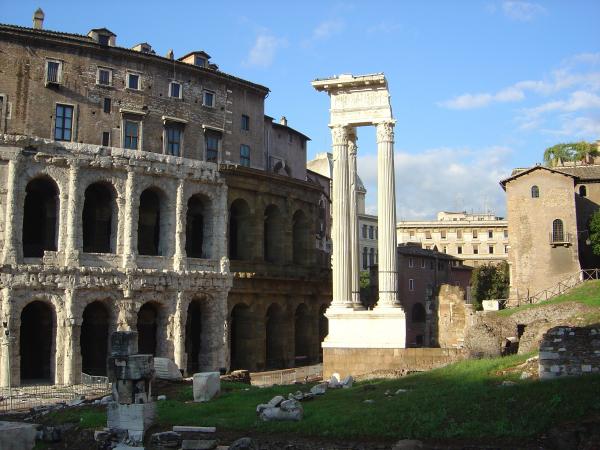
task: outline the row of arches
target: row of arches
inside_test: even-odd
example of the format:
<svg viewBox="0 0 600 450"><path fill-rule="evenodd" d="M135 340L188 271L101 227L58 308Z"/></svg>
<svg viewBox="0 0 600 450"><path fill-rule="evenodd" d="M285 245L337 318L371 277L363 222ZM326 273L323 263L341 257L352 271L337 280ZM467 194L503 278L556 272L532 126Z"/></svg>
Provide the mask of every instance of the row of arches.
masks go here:
<svg viewBox="0 0 600 450"><path fill-rule="evenodd" d="M58 246L59 198L59 190L55 182L50 177L42 176L31 181L27 184L24 206L22 235L23 257L42 257L45 251L56 251ZM95 182L85 189L82 216L82 250L87 253L116 253L119 215L116 190L109 182ZM139 200L137 238L137 250L140 255L167 256L169 245L169 238L164 234L169 224L169 206L164 192L154 186L142 191ZM199 258L211 258L210 249L207 240L208 216L210 212L210 200L202 194L196 194L188 198L186 218L186 253L188 257Z"/></svg>
<svg viewBox="0 0 600 450"><path fill-rule="evenodd" d="M248 203L243 199L237 199L230 205L229 216L229 258L233 260L250 260L254 257L253 241L257 236L253 235L253 218ZM285 263L285 223L283 214L277 205L271 204L265 208L262 223L262 240L263 244L262 255L264 261L272 263ZM310 230L309 221L304 211L299 209L292 215L292 238L291 242L292 260L294 264L305 265L310 262Z"/></svg>

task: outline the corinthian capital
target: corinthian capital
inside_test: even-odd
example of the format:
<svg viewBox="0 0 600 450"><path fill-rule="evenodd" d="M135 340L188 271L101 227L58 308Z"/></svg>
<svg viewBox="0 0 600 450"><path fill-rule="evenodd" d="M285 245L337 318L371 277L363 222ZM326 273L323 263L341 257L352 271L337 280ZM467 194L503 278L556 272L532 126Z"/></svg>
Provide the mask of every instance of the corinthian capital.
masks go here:
<svg viewBox="0 0 600 450"><path fill-rule="evenodd" d="M347 145L348 143L349 131L348 127L341 125L336 125L331 127L333 145Z"/></svg>
<svg viewBox="0 0 600 450"><path fill-rule="evenodd" d="M381 122L377 124L377 142L394 142L394 121L384 121L386 122Z"/></svg>

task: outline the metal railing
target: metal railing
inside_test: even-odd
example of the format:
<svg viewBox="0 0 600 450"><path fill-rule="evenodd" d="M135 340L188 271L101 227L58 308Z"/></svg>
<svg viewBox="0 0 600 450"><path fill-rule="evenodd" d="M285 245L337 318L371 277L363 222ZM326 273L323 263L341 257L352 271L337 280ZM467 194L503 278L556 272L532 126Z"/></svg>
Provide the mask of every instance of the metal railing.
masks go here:
<svg viewBox="0 0 600 450"><path fill-rule="evenodd" d="M537 303L549 300L560 295L564 294L582 283L589 280L600 280L600 269L588 269L586 270L582 270L572 275L561 281L551 288L545 289L533 295L527 297L526 303Z"/></svg>
<svg viewBox="0 0 600 450"><path fill-rule="evenodd" d="M317 379L322 377L323 371L323 364L316 364L318 365L307 366L273 371L261 372L255 372L250 374L251 380L251 385L265 387L276 385L290 385L298 382Z"/></svg>

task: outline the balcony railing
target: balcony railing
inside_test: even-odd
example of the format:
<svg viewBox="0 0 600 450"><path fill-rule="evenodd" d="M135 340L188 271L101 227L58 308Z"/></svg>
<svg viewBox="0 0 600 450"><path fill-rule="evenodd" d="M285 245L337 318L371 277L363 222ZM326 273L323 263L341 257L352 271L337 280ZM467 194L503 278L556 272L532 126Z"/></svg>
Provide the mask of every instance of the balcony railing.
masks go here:
<svg viewBox="0 0 600 450"><path fill-rule="evenodd" d="M550 232L549 235L549 243L554 246L561 245L567 246L572 244L573 240L572 235L571 233L556 233Z"/></svg>

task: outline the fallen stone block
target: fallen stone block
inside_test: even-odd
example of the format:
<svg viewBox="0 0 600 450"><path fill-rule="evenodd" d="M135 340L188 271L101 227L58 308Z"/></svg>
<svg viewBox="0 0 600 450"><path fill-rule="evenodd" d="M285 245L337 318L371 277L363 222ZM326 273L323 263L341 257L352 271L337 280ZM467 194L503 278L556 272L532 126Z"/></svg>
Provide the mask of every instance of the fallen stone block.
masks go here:
<svg viewBox="0 0 600 450"><path fill-rule="evenodd" d="M336 388L340 387L340 378L339 374L335 373L333 373L329 381L328 386L330 388Z"/></svg>
<svg viewBox="0 0 600 450"><path fill-rule="evenodd" d="M113 402L108 404L107 409L107 424L109 428L118 428L130 431L139 431L144 432L153 424L156 416L156 403L130 404L120 404Z"/></svg>
<svg viewBox="0 0 600 450"><path fill-rule="evenodd" d="M424 448L423 444L421 441L415 440L399 440L392 448L392 450L420 450Z"/></svg>
<svg viewBox="0 0 600 450"><path fill-rule="evenodd" d="M41 430L38 431L37 435L37 439L41 441L49 443L53 443L60 442L62 438L62 431L60 428L51 426L43 426Z"/></svg>
<svg viewBox="0 0 600 450"><path fill-rule="evenodd" d="M220 372L205 372L203 373L196 373L193 377L193 396L195 402L206 402L211 400L217 396L220 392Z"/></svg>
<svg viewBox="0 0 600 450"><path fill-rule="evenodd" d="M353 384L354 380L352 376L350 375L346 377L339 383L341 384L343 388L351 388Z"/></svg>
<svg viewBox="0 0 600 450"><path fill-rule="evenodd" d="M155 433L151 435L150 442L152 445L159 446L165 448L177 448L181 445L182 439L181 434L171 431L167 432Z"/></svg>
<svg viewBox="0 0 600 450"><path fill-rule="evenodd" d="M274 397L266 404L270 407L277 407L286 399L282 396L279 395Z"/></svg>
<svg viewBox="0 0 600 450"><path fill-rule="evenodd" d="M182 443L181 450L212 450L218 447L218 440L183 440Z"/></svg>
<svg viewBox="0 0 600 450"><path fill-rule="evenodd" d="M177 381L182 380L182 376L181 372L175 362L168 358L158 358L154 357L154 364L155 378L173 381Z"/></svg>
<svg viewBox="0 0 600 450"><path fill-rule="evenodd" d="M248 437L244 437L235 441L229 446L229 450L259 450L258 444L252 439Z"/></svg>
<svg viewBox="0 0 600 450"><path fill-rule="evenodd" d="M216 427L210 427L190 426L173 426L173 432L181 433L185 432L189 432L194 433L192 432L205 433L212 433L216 432Z"/></svg>
<svg viewBox="0 0 600 450"><path fill-rule="evenodd" d="M285 410L278 407L269 407L262 410L259 416L264 421L301 421L303 414L303 409Z"/></svg>
<svg viewBox="0 0 600 450"><path fill-rule="evenodd" d="M163 401L167 399L166 396L167 395L160 395L158 396L157 397L157 401Z"/></svg>
<svg viewBox="0 0 600 450"><path fill-rule="evenodd" d="M329 384L327 382L323 382L314 386L310 389L310 393L314 395L322 395L326 393Z"/></svg>
<svg viewBox="0 0 600 450"><path fill-rule="evenodd" d="M5 450L30 450L34 447L37 434L37 429L38 425L34 424L29 424L17 422L8 422L0 421L0 449Z"/></svg>

